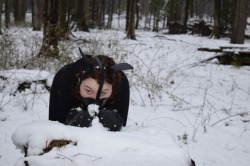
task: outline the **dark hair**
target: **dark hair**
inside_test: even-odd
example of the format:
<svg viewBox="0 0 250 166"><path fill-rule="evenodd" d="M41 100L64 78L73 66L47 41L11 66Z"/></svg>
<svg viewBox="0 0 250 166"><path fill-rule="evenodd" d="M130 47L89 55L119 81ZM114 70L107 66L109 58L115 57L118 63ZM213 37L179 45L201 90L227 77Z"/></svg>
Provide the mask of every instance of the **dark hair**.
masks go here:
<svg viewBox="0 0 250 166"><path fill-rule="evenodd" d="M115 63L113 59L107 56L101 55L97 55L98 58L101 62L105 68L104 73L104 81L112 85L112 93L109 99L110 104L111 103L114 103L118 92L123 75L122 76L121 72L117 72L116 74L112 74L109 70L110 67L114 65L115 65ZM96 80L99 80L100 76L100 71L98 70L92 70L85 72L86 66L83 66L76 70L76 71L74 75L74 78L72 86L72 94L75 98L79 100L82 98L80 94L80 87L81 81L82 81L88 78L92 78ZM92 63L97 66L97 62L93 59L95 58L91 58Z"/></svg>

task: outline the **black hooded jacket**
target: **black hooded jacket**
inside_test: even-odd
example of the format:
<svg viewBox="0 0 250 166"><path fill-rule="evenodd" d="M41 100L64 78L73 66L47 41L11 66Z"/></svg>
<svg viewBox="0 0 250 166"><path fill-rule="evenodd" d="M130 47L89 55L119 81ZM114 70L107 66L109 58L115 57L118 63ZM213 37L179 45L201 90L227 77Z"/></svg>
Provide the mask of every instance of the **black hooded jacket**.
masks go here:
<svg viewBox="0 0 250 166"><path fill-rule="evenodd" d="M65 124L66 122L66 118L69 112L72 108L76 108L81 106L81 102L75 98L72 94L72 90L71 89L74 78L74 75L77 69L81 67L83 64L82 59L79 60L73 63L67 65L60 69L56 74L53 81L50 94L49 113L49 120L56 121L58 121ZM123 120L123 126L126 126L129 104L129 98L130 94L129 89L129 83L127 78L123 72L122 72L124 76L118 91L115 102L111 104L110 104L108 100L106 104L105 103L105 108L110 109L117 110L117 112L121 117Z"/></svg>

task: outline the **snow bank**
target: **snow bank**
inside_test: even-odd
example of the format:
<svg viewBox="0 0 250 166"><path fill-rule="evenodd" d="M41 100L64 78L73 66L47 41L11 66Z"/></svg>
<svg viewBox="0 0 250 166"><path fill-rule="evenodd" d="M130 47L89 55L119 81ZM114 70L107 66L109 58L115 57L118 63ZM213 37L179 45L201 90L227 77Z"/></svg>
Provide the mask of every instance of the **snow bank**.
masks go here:
<svg viewBox="0 0 250 166"><path fill-rule="evenodd" d="M189 156L175 143L173 138L170 134L169 137L158 137L163 134L166 135L166 133L157 129L148 127L146 128L128 128L124 131L118 132L112 132L94 127L86 128L82 128L70 126L66 126L57 122L49 121L33 121L17 128L12 136L13 143L20 149L23 151L25 145L28 149L27 157L18 160L16 164L18 166L23 165L23 161L28 161L30 165L34 165L38 166L43 165L67 165L109 165L120 166L137 165L141 163L140 165L149 166L155 165L162 166L170 163L171 166L189 166L190 160ZM76 142L76 146L69 144L64 147L54 148L50 151L42 155L44 148L48 145L50 140L69 140Z"/></svg>

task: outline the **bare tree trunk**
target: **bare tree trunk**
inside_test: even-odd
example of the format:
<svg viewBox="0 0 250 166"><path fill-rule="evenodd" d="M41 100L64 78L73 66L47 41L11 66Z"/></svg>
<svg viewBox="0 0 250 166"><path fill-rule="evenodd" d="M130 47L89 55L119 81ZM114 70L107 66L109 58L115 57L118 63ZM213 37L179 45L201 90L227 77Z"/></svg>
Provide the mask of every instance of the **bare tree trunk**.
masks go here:
<svg viewBox="0 0 250 166"><path fill-rule="evenodd" d="M182 11L186 11L185 10L184 6L185 8L184 1L180 0L178 0L178 2L176 8L176 13L175 18L176 16L176 21L178 21L182 23L184 22L184 14L186 14Z"/></svg>
<svg viewBox="0 0 250 166"><path fill-rule="evenodd" d="M161 18L161 11L162 11L165 4L165 1L163 0L153 0L155 1L150 1L149 8L149 9L153 15L153 31L154 31L158 32L159 30L159 22Z"/></svg>
<svg viewBox="0 0 250 166"><path fill-rule="evenodd" d="M2 32L2 16L1 18L2 14L3 0L0 0L0 35L4 34Z"/></svg>
<svg viewBox="0 0 250 166"><path fill-rule="evenodd" d="M70 6L68 15L71 15L67 17L69 17L69 21L75 23L74 21L76 20L76 10L77 2L76 1L78 0L69 0L70 2ZM73 29L75 24L73 24L71 28L72 29Z"/></svg>
<svg viewBox="0 0 250 166"><path fill-rule="evenodd" d="M121 9L121 0L118 0L118 26L120 29L120 23Z"/></svg>
<svg viewBox="0 0 250 166"><path fill-rule="evenodd" d="M67 13L66 20L69 24L71 21L71 13L73 5L72 5L74 2L74 0L67 0L68 5L67 10L67 12L66 15ZM69 28L71 28L70 26Z"/></svg>
<svg viewBox="0 0 250 166"><path fill-rule="evenodd" d="M66 17L67 9L68 5L69 5L67 0L59 0L59 4L58 17L58 23L57 27L58 32L56 33L58 33L58 37L61 39L68 39L69 29L68 22L66 21Z"/></svg>
<svg viewBox="0 0 250 166"><path fill-rule="evenodd" d="M247 13L246 8L247 10L247 5L246 0L237 0L236 2L235 0L236 6L235 15L232 28L231 41L231 43L236 44L244 44L245 35L246 23L247 17Z"/></svg>
<svg viewBox="0 0 250 166"><path fill-rule="evenodd" d="M92 13L91 11L92 15L91 13L92 17L92 20L96 25L98 21L98 3L99 5L98 0L92 0Z"/></svg>
<svg viewBox="0 0 250 166"><path fill-rule="evenodd" d="M221 18L221 0L214 0L214 21L213 34L215 38L219 39L221 34L221 30L220 32L221 26L220 22Z"/></svg>
<svg viewBox="0 0 250 166"><path fill-rule="evenodd" d="M36 31L40 31L41 29L41 27L43 23L43 17L44 1L42 0L32 0L32 20L33 30Z"/></svg>
<svg viewBox="0 0 250 166"><path fill-rule="evenodd" d="M235 1L231 0L230 1L226 0L220 0L221 2L221 11L220 18L221 16L220 22L221 30L221 34L222 34L226 33L231 32L232 29L231 29L233 22L235 14L234 15L236 8Z"/></svg>
<svg viewBox="0 0 250 166"><path fill-rule="evenodd" d="M98 28L101 29L103 28L105 24L105 19L104 21L105 17L105 0L100 0L98 6L98 21L97 19Z"/></svg>
<svg viewBox="0 0 250 166"><path fill-rule="evenodd" d="M190 0L190 18L193 18L194 16L194 0Z"/></svg>
<svg viewBox="0 0 250 166"><path fill-rule="evenodd" d="M130 8L131 4L131 0L127 0L126 11L126 20L125 31L129 31L128 30L130 19L130 10L131 6Z"/></svg>
<svg viewBox="0 0 250 166"><path fill-rule="evenodd" d="M185 7L185 13L184 17L184 21L183 25L184 23L184 29L186 33L187 30L187 23L189 16L189 5L190 1L188 0L186 0Z"/></svg>
<svg viewBox="0 0 250 166"><path fill-rule="evenodd" d="M204 3L205 5L204 0L200 1L202 0L196 0L196 15L197 15L199 19L203 19Z"/></svg>
<svg viewBox="0 0 250 166"><path fill-rule="evenodd" d="M14 11L14 20L16 25L20 25L18 24L25 22L25 0L15 0Z"/></svg>
<svg viewBox="0 0 250 166"><path fill-rule="evenodd" d="M76 7L75 11L76 10L75 20L77 23L77 27L78 25L79 30L86 32L89 32L89 29L86 22L85 15L85 10L82 9L86 9L85 6L85 5L84 1L80 0L77 0L76 3Z"/></svg>
<svg viewBox="0 0 250 166"><path fill-rule="evenodd" d="M83 8L85 16L86 21L90 21L91 19L91 12L92 10L91 5L91 1L93 0L84 0L84 8Z"/></svg>
<svg viewBox="0 0 250 166"><path fill-rule="evenodd" d="M156 8L155 10L156 6L155 8L156 5L154 5L154 8L152 12L153 16L153 30L152 31L158 32L157 22L156 18L157 20L158 15L156 13Z"/></svg>
<svg viewBox="0 0 250 166"><path fill-rule="evenodd" d="M10 5L9 0L5 0L5 26L8 30L9 26L10 20L10 11L9 8L10 10Z"/></svg>
<svg viewBox="0 0 250 166"><path fill-rule="evenodd" d="M136 1L134 0L130 0L130 10L129 19L130 17L129 22L127 34L127 38L131 39L136 40L135 33L135 19L136 5Z"/></svg>
<svg viewBox="0 0 250 166"><path fill-rule="evenodd" d="M107 28L111 28L112 26L113 15L114 9L114 0L109 0L108 3L109 3L108 6L109 6L108 9L108 15Z"/></svg>
<svg viewBox="0 0 250 166"><path fill-rule="evenodd" d="M139 0L135 0L137 1L136 4L136 18L135 29L138 29L139 23L139 16L140 18L139 13L139 9L140 5L139 4Z"/></svg>
<svg viewBox="0 0 250 166"><path fill-rule="evenodd" d="M142 10L142 15L144 15L145 19L144 25L144 29L147 29L147 27L149 23L149 4L148 0L143 0L142 4L143 2L142 7L143 7Z"/></svg>
<svg viewBox="0 0 250 166"><path fill-rule="evenodd" d="M53 57L59 57L59 53L58 44L59 39L58 35L57 30L59 7L59 1L61 0L45 0L44 23L43 42L42 46L38 55L38 56Z"/></svg>
<svg viewBox="0 0 250 166"><path fill-rule="evenodd" d="M168 13L167 16L167 25L169 26L171 22L176 21L180 21L177 16L178 10L177 10L179 5L177 4L179 4L179 0L169 0L167 3L167 10L168 8L167 13Z"/></svg>

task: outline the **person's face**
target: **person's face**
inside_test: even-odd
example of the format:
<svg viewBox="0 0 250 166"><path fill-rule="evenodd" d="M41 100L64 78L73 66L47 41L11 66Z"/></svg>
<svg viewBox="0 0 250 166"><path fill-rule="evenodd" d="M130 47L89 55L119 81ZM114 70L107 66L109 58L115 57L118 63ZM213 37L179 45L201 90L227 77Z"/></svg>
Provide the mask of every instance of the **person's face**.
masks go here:
<svg viewBox="0 0 250 166"><path fill-rule="evenodd" d="M91 98L95 99L96 97L99 86L99 85L95 79L91 78L86 78L88 79L83 80L80 86L80 93L81 97L86 98ZM100 99L107 98L109 98L111 96L112 90L112 85L106 82L105 82L103 86L102 91L100 97Z"/></svg>

